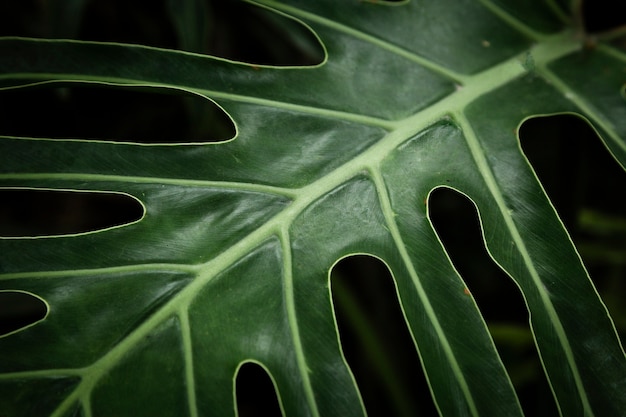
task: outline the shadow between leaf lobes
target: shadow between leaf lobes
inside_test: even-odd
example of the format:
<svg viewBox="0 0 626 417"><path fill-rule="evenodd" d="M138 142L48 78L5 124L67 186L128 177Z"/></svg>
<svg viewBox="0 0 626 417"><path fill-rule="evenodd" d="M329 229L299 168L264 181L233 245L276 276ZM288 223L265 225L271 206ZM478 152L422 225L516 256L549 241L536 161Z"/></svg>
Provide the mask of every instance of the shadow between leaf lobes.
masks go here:
<svg viewBox="0 0 626 417"><path fill-rule="evenodd" d="M84 0L51 3L31 0L25 0L20 2L0 3L0 36L12 36L137 44L161 48L175 49L210 55L257 65L292 66L310 66L320 64L324 58L324 52L319 40L310 29L298 21L268 9L242 1L226 1L206 0L192 1L162 0L158 1Z"/></svg>
<svg viewBox="0 0 626 417"><path fill-rule="evenodd" d="M491 335L519 398L522 407L526 415L558 416L559 415L539 358L528 321L528 312L520 291L509 276L494 262L486 250L476 208L470 199L455 190L442 186L432 191L428 199L430 219L452 262L468 287L468 294L474 298L486 322Z"/></svg>
<svg viewBox="0 0 626 417"><path fill-rule="evenodd" d="M369 255L352 255L341 260L332 268L331 275L332 297L343 354L354 375L366 409L369 416L437 416L437 412L424 375L414 343L406 325L405 319L400 307L393 279L387 266L379 259Z"/></svg>
<svg viewBox="0 0 626 417"><path fill-rule="evenodd" d="M585 264L591 278L607 307L615 324L622 343L626 342L626 306L623 302L626 292L626 203L621 195L626 188L626 173L609 152L587 121L575 115L554 115L528 119L520 127L520 141L521 147L564 224Z"/></svg>

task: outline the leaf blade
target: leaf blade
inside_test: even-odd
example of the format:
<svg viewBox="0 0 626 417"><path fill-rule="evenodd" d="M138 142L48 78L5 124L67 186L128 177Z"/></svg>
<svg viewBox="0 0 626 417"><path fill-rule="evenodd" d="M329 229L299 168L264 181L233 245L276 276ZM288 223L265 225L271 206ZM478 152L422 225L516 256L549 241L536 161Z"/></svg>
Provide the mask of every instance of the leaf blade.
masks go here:
<svg viewBox="0 0 626 417"><path fill-rule="evenodd" d="M3 138L1 185L123 192L137 197L146 207L146 217L134 225L83 236L0 241L3 255L1 287L33 291L52 303L50 320L0 340L0 353L15 360L3 365L0 381L9 384L51 376L84 378L71 392L49 393L43 404L58 404L54 416L80 409L87 414L108 411L123 414L140 412L130 398L112 402L121 374L138 382L143 371L157 366L163 382L175 374L186 385L161 394L159 410L187 410L190 415L234 414L232 378L241 363L251 359L267 366L278 388L284 412L301 415L364 415L362 401L341 351L329 295L328 272L336 260L351 253L369 253L385 260L393 272L401 304L442 415L521 415L521 408L480 313L432 228L424 202L435 187L451 187L471 197L480 212L484 239L493 258L512 276L524 293L544 363L562 411L568 415L618 415L624 408L625 357L613 326L561 224L519 149L515 130L530 115L579 111L594 121L618 159L623 161L623 99L619 71L625 54L613 49L571 69L579 45L568 31L548 36L535 32L535 27L555 32L551 17L513 2L468 2L409 3L399 6L306 4L263 2L299 17L317 32L327 51L327 60L319 66L304 68L258 67L201 55L138 46L85 42L6 38L0 41L0 79L5 87L61 81L153 87L202 95L219 103L235 121L239 134L231 141L209 145L152 146L61 140ZM66 357L71 340L105 340L109 341L82 356ZM155 354L150 336L162 341L173 356L169 362ZM93 329L79 329L88 305L97 306ZM49 342L21 358L23 346L47 333ZM598 81L585 78L599 66L613 69L610 77ZM50 345L58 352L46 361L41 359ZM584 98L568 101L567 92L576 90ZM563 259L565 273L551 263ZM64 296L82 287L84 295ZM86 156L84 162L72 157L77 151ZM0 400L0 411L9 410L6 400ZM120 311L128 315L127 320L115 320ZM597 355L587 361L589 345ZM99 296L97 286L111 287ZM532 21L527 27L517 13ZM447 25L436 26L444 15ZM52 340L62 334L67 342ZM504 34L496 43L493 33Z"/></svg>

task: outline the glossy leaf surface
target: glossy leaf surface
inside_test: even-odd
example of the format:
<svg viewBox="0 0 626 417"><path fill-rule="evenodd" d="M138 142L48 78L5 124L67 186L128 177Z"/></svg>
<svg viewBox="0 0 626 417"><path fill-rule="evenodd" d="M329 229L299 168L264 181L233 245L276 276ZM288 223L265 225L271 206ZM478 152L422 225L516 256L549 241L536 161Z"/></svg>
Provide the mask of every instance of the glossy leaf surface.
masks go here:
<svg viewBox="0 0 626 417"><path fill-rule="evenodd" d="M272 376L284 414L296 416L357 416L365 414L357 387L341 351L329 289L329 271L338 260L352 253L370 254L384 261L392 272L406 321L416 344L438 410L442 416L517 416L523 412L478 308L452 264L429 221L427 200L432 189L448 186L468 196L477 206L488 251L523 291L540 357L563 416L619 416L626 410L626 360L613 325L557 215L521 151L516 131L523 120L534 115L577 113L589 120L620 164L626 164L626 51L616 41L585 49L580 35L542 2L451 0L400 2L264 1L258 6L295 19L315 33L327 54L322 64L304 67L275 67L236 62L200 54L130 44L17 38L0 39L0 85L13 93L35 87L85 85L119 89L140 87L171 94L191 94L217 103L235 121L236 137L222 143L149 145L127 142L11 137L0 137L0 187L118 193L138 199L146 211L140 220L124 226L73 235L1 238L0 243L0 290L36 294L50 307L45 320L0 338L0 415L104 416L235 415L234 378L242 362L260 363Z"/></svg>

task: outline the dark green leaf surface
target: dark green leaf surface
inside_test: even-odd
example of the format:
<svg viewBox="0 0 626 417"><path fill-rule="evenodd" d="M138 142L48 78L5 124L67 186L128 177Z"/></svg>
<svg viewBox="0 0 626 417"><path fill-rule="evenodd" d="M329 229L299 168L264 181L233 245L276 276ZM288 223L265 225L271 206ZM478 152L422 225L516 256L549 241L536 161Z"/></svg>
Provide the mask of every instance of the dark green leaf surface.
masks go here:
<svg viewBox="0 0 626 417"><path fill-rule="evenodd" d="M9 137L0 138L0 186L7 188L85 190L125 193L142 202L145 216L132 224L74 236L0 238L0 290L26 291L43 298L50 308L44 321L0 338L0 416L106 416L235 415L233 379L243 361L259 362L270 372L286 416L357 416L365 413L354 379L341 352L329 288L329 270L341 257L362 252L381 258L392 271L405 316L423 364L437 408L443 416L522 416L519 402L475 302L450 261L429 220L426 203L433 188L450 187L468 196L477 206L488 251L523 291L540 356L562 416L620 416L626 411L626 360L612 323L556 213L520 149L517 130L522 121L536 115L577 112L589 120L619 162L626 165L626 52L604 43L585 51L579 34L565 27L543 2L451 0L388 3L271 0L258 2L307 24L327 51L322 64L308 67L255 66L193 53L124 44L17 38L0 39L0 85L12 89L30 85L111 85L177 94L193 94L217 102L233 119L238 133L231 141L213 144L141 145L132 143ZM189 12L179 9L177 20Z"/></svg>

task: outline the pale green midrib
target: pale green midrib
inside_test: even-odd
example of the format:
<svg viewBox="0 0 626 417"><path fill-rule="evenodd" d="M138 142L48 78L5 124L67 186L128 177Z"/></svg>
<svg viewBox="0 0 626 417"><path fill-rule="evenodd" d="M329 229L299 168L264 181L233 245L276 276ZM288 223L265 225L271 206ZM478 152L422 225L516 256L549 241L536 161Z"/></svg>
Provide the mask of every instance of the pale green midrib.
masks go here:
<svg viewBox="0 0 626 417"><path fill-rule="evenodd" d="M142 323L123 340L92 365L84 369L82 374L84 378L79 385L59 406L51 417L60 417L79 398L90 393L101 377L118 363L124 354L151 332L156 326L174 314L183 306L188 306L207 283L214 277L232 265L245 254L271 237L281 235L281 225L290 224L301 211L319 197L320 193L311 193L307 191L300 191L300 198L296 200L280 214L254 231L236 245L222 253L212 260L198 267L197 278L172 298L153 315ZM326 176L327 182L329 177L340 181L332 181L337 185L348 180L349 176L338 178L334 176ZM300 355L299 363L304 363L304 358ZM310 186L303 189L308 190Z"/></svg>
<svg viewBox="0 0 626 417"><path fill-rule="evenodd" d="M314 393L309 376L309 369L307 365L297 322L294 294L293 279L293 270L291 248L289 235L289 231L286 224L280 230L280 238L283 257L283 296L285 304L286 312L295 352L296 360L298 364L298 370L302 379L307 402L311 408L311 415L319 417L320 415Z"/></svg>
<svg viewBox="0 0 626 417"><path fill-rule="evenodd" d="M0 274L0 279L5 280L30 279L43 279L65 277L87 276L123 273L129 273L141 271L162 271L183 272L191 274L197 272L198 266L186 264L162 263L147 263L145 264L139 264L120 266L96 268L89 269L34 271L25 272L5 273Z"/></svg>
<svg viewBox="0 0 626 417"><path fill-rule="evenodd" d="M466 75L453 71L441 65L438 65L433 62L407 50L398 46L353 28L309 12L271 0L258 0L249 2L267 6L287 13L290 15L300 17L305 19L333 29L342 33L347 34L355 38L363 40L380 48L391 52L427 68L435 73L459 84L464 84L467 79Z"/></svg>
<svg viewBox="0 0 626 417"><path fill-rule="evenodd" d="M62 173L12 173L8 174L0 174L0 180L19 180L23 181L34 180L56 180L98 182L121 182L135 184L139 183L144 184L162 184L179 186L200 187L220 189L238 190L270 194L286 197L292 199L296 195L293 190L289 188L260 184L241 182L190 179L182 178L171 178L98 174ZM0 185L0 189L7 188L27 188L23 187L10 186L6 185ZM88 191L93 189L87 189L81 188L80 191ZM95 188L92 191L107 191Z"/></svg>
<svg viewBox="0 0 626 417"><path fill-rule="evenodd" d="M533 29L514 17L490 0L477 0L486 8L503 21L520 33L521 33L531 39L540 40L548 38L550 35L539 32Z"/></svg>
<svg viewBox="0 0 626 417"><path fill-rule="evenodd" d="M181 328L184 357L185 387L186 389L190 417L198 417L195 383L193 360L193 353L191 336L191 332L188 313L188 309L181 307L178 312L178 317Z"/></svg>
<svg viewBox="0 0 626 417"><path fill-rule="evenodd" d="M30 378L34 378L57 377L60 375L69 377L74 376L80 377L84 374L84 369L80 368L54 368L56 369L35 370L14 372L0 373L0 380L23 379Z"/></svg>
<svg viewBox="0 0 626 417"><path fill-rule="evenodd" d="M462 111L457 111L455 115L455 119L461 127L473 158L498 208L516 247L533 282L550 319L557 337L560 342L570 369L585 412L585 417L594 415L581 378L568 337L554 306L535 267L534 262L518 229L506 205L505 199L500 191L497 181L482 150L480 143L474 132L470 123ZM560 398L559 401L567 401L567 399Z"/></svg>
<svg viewBox="0 0 626 417"><path fill-rule="evenodd" d="M559 4L557 4L556 0L545 0L546 4L559 19L565 24L571 25L571 19L572 21L571 14L575 13L572 10L568 11L563 11Z"/></svg>
<svg viewBox="0 0 626 417"><path fill-rule="evenodd" d="M604 43L596 45L596 49L609 56L626 64L626 53L622 50L616 48L609 44Z"/></svg>
<svg viewBox="0 0 626 417"><path fill-rule="evenodd" d="M395 129L379 142L371 147L362 154L314 183L295 191L296 197L290 206L253 232L236 245L226 250L212 260L198 267L198 277L172 298L160 309L146 320L110 351L84 371L85 377L79 385L59 406L52 417L59 417L83 394L88 395L103 374L110 370L129 350L160 323L174 314L183 305L189 305L199 291L203 287L214 277L272 236L281 236L281 228L291 224L300 212L323 195L379 163L400 144L430 125L450 114L455 109L461 109L477 98L521 76L527 72L522 65L524 53L473 76L467 86L430 107L408 118L394 123ZM570 33L562 33L534 47L529 51L548 60L552 60L578 49L578 45L571 42L564 48L555 48L555 44L562 44L563 38L571 37Z"/></svg>
<svg viewBox="0 0 626 417"><path fill-rule="evenodd" d="M195 297L206 284L214 277L233 264L246 253L274 235L278 234L275 217L273 220L263 225L245 238L237 245L222 253L212 260L202 265L197 271L197 278L167 301L164 305L101 358L88 367L84 368L83 379L76 389L59 405L51 417L61 417L73 403L83 395L88 395L103 375L115 366L123 356L154 329L158 325L168 318L178 314L181 308L187 309Z"/></svg>
<svg viewBox="0 0 626 417"><path fill-rule="evenodd" d="M286 102L223 92L211 90L197 89L194 91L210 98L221 99L225 99L250 104L255 104L267 107L272 107L293 112L299 112L322 117L335 119L362 124L367 126L378 127L388 130L392 127L393 122L383 118L327 108Z"/></svg>
<svg viewBox="0 0 626 417"><path fill-rule="evenodd" d="M91 399L90 395L84 395L81 399L82 410L84 411L85 415L84 417L92 417L93 413L92 414Z"/></svg>
<svg viewBox="0 0 626 417"><path fill-rule="evenodd" d="M421 283L405 244L402 238L393 214L393 209L385 185L384 179L381 174L379 166L372 166L369 171L378 193L381 206L387 225L403 261L406 266L419 298L441 344L443 350L458 383L461 391L466 400L469 410L472 416L479 417L479 413L475 402L454 352L431 304L428 296ZM408 326L411 336L416 347L419 351L419 345L416 340L410 327ZM430 378L426 378L431 391L434 392L430 382ZM435 394L434 399L437 404L437 397ZM436 409L441 410L438 403Z"/></svg>

